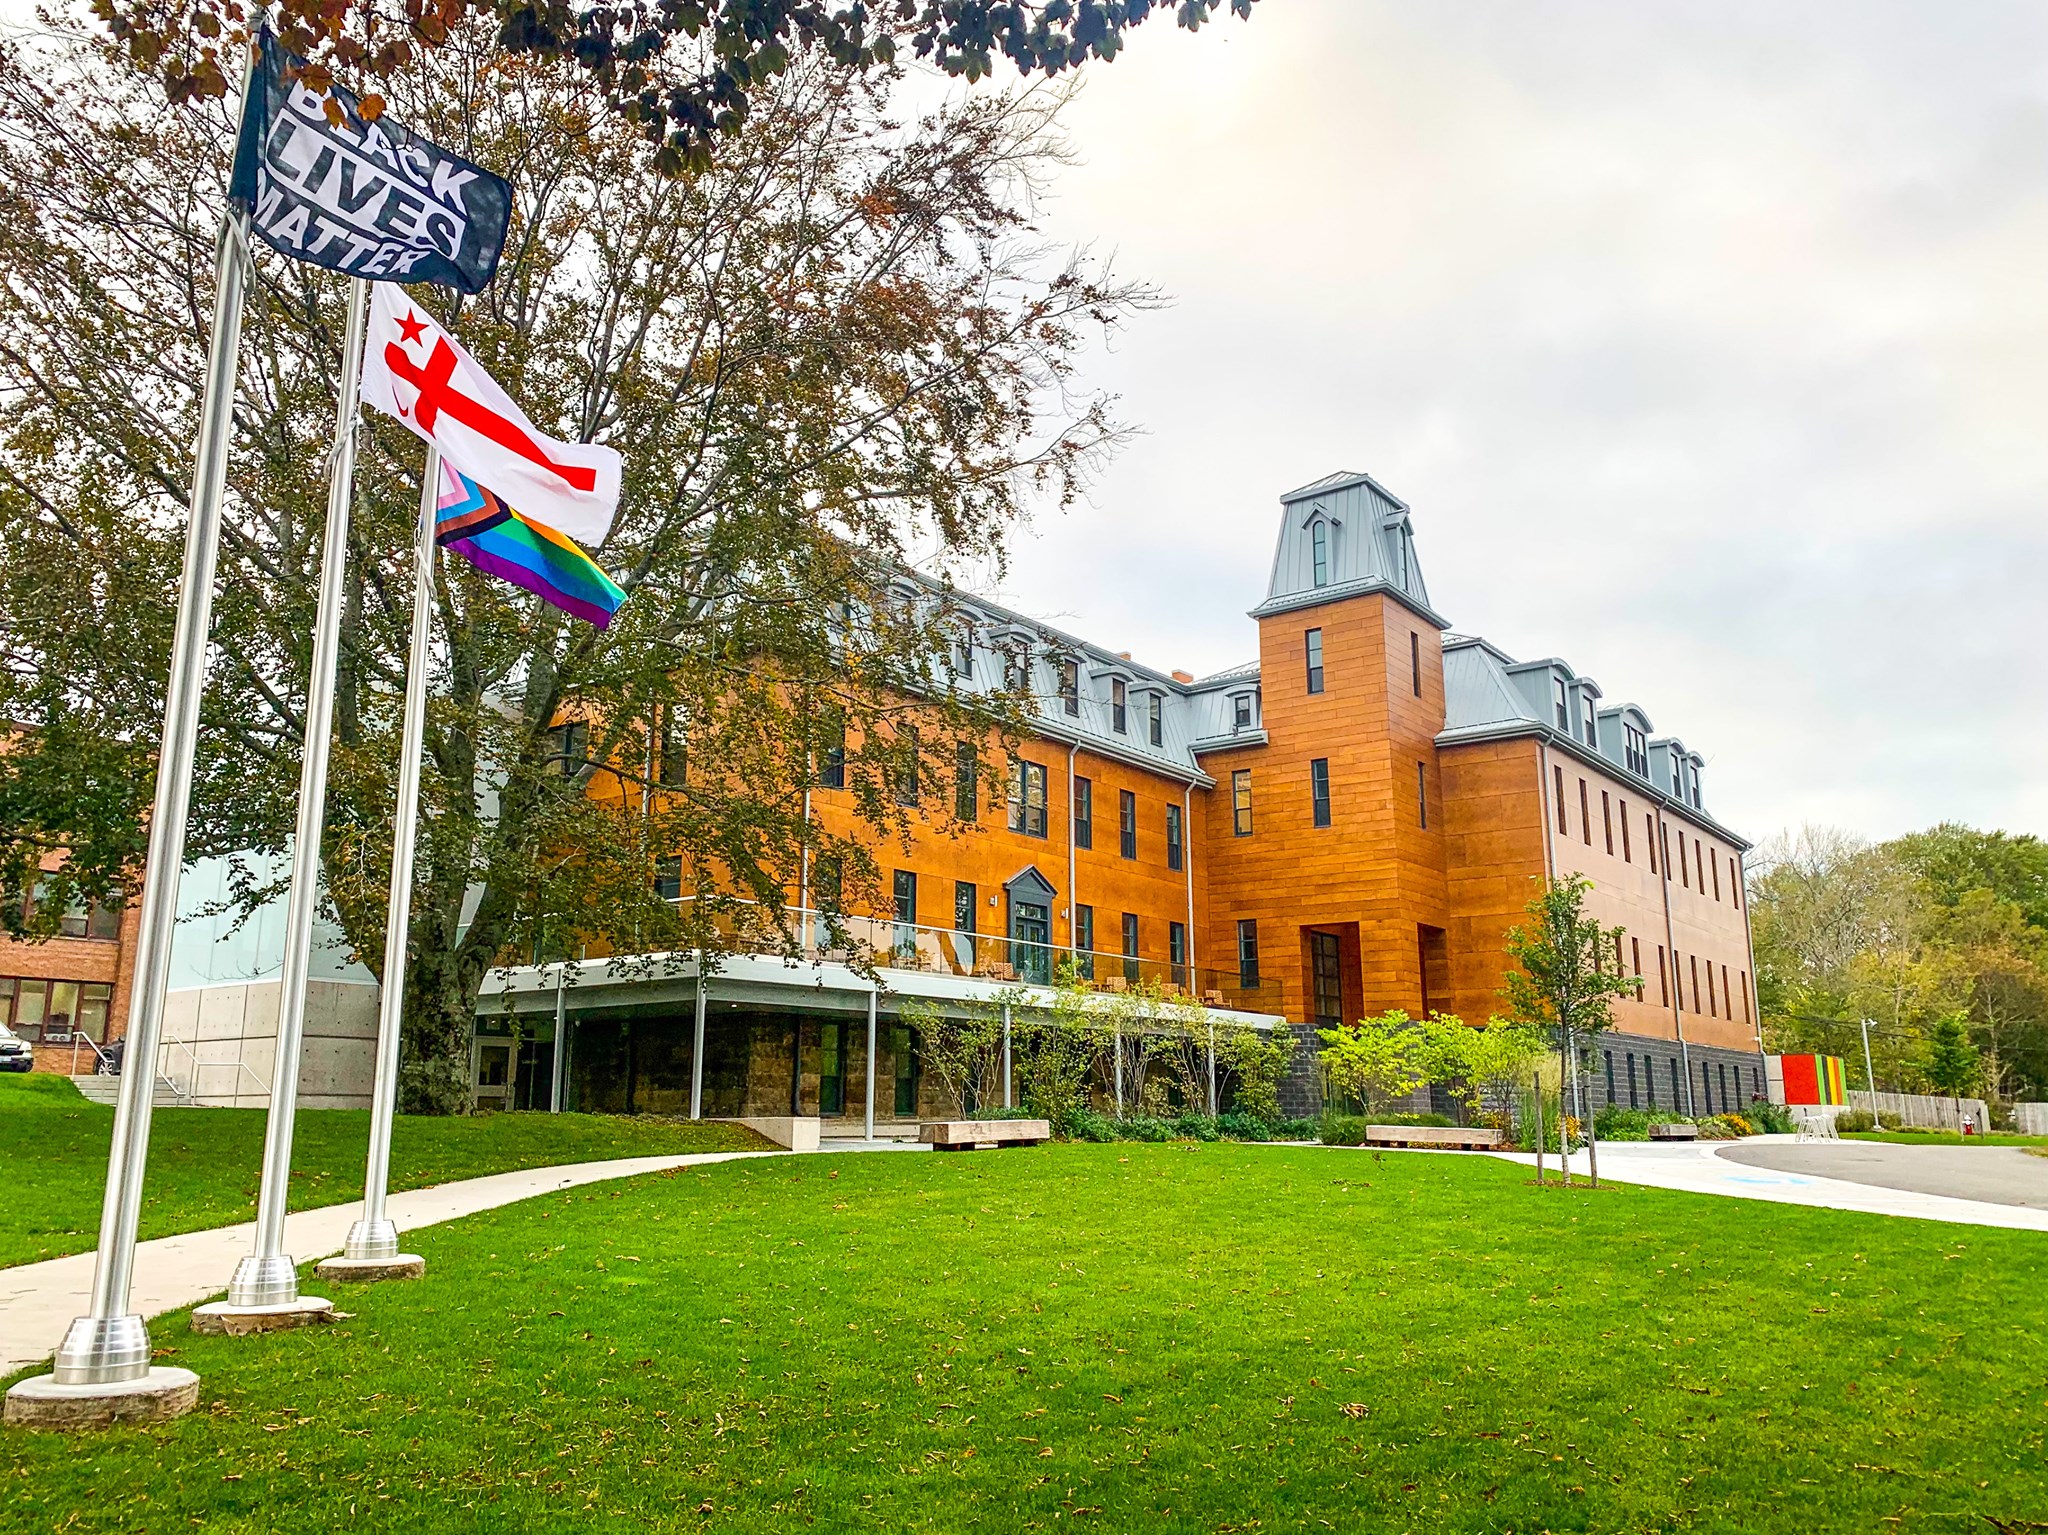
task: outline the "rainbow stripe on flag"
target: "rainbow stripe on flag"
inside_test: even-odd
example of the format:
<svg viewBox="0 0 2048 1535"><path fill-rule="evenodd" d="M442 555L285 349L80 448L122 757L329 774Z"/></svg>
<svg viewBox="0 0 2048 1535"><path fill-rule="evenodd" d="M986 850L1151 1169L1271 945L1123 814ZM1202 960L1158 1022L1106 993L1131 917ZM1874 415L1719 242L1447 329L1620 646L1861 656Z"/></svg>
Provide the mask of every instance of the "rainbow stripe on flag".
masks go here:
<svg viewBox="0 0 2048 1535"><path fill-rule="evenodd" d="M627 595L573 540L509 507L500 497L443 463L443 485L436 511L435 543L459 555L480 570L532 592L550 604L603 630Z"/></svg>

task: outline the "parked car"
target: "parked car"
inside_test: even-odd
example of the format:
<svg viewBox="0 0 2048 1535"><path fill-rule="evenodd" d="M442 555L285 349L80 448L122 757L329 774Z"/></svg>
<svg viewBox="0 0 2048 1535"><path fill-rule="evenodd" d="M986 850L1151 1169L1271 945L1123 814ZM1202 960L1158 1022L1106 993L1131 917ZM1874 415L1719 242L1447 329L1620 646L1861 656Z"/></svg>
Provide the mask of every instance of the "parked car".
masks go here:
<svg viewBox="0 0 2048 1535"><path fill-rule="evenodd" d="M0 1024L0 1071L23 1073L31 1071L34 1065L34 1051L32 1045L16 1036L4 1026Z"/></svg>

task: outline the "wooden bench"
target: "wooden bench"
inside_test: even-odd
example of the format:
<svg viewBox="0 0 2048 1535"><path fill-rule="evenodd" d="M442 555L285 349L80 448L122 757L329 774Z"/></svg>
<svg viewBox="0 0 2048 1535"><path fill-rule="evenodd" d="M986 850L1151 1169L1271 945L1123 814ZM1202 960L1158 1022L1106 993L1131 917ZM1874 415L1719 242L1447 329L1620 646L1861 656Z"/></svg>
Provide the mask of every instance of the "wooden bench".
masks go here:
<svg viewBox="0 0 2048 1535"><path fill-rule="evenodd" d="M1046 1119L1007 1119L1003 1120L967 1120L926 1122L920 1129L920 1140L940 1151L992 1149L1008 1145L1038 1145L1050 1139L1050 1124Z"/></svg>
<svg viewBox="0 0 2048 1535"><path fill-rule="evenodd" d="M1648 1138L1653 1141L1683 1141L1696 1140L1698 1136L1697 1126L1690 1124L1667 1124L1652 1124L1648 1130Z"/></svg>
<svg viewBox="0 0 2048 1535"><path fill-rule="evenodd" d="M1504 1133L1498 1129L1424 1126L1368 1125L1365 1134L1365 1144L1371 1146L1401 1146L1479 1150L1499 1149L1504 1143Z"/></svg>

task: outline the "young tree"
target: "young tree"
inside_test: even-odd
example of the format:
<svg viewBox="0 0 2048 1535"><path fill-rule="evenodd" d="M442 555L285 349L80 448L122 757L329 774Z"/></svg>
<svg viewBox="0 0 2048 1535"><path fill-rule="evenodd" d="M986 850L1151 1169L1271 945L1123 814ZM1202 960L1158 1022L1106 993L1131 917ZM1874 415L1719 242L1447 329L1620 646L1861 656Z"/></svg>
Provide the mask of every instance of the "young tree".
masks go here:
<svg viewBox="0 0 2048 1535"><path fill-rule="evenodd" d="M1592 884L1581 875L1550 881L1524 908L1529 921L1510 930L1504 944L1516 967L1505 974L1500 994L1512 1022L1551 1032L1569 1085L1577 1086L1582 1075L1580 1051L1590 1049L1599 1034L1613 1026L1612 1000L1633 992L1642 981L1621 966L1623 927L1605 928L1585 913L1585 898ZM1588 1134L1589 1155L1594 1157L1591 1113L1582 1115ZM1597 1161L1591 1171L1597 1184Z"/></svg>
<svg viewBox="0 0 2048 1535"><path fill-rule="evenodd" d="M475 998L492 965L560 953L572 937L597 954L796 949L791 893L851 911L875 895L875 847L951 796L902 803L907 770L937 785L974 746L992 794L1024 710L1022 692L973 691L948 670L953 573L995 565L1027 504L1065 504L1120 435L1104 400L1072 391L1075 354L1151 297L1080 260L1048 263L1031 238L1038 181L1062 156L1053 94L978 93L904 126L886 110L887 82L803 60L756 91L753 126L709 172L685 181L648 176L635 136L588 77L561 63L513 61L472 25L389 81L392 111L515 184L515 225L496 282L472 302L421 292L546 431L618 447L628 468L617 524L598 557L632 597L602 634L460 564L443 562L408 985L402 1098L409 1112L464 1109ZM163 692L219 215L233 130L221 106L166 111L86 37L63 32L0 57L0 717L30 726L0 753L0 874L59 840L92 890L134 879ZM249 853L235 896L245 910L270 896L292 825L344 292L339 278L258 253L246 325L189 855ZM352 526L324 860L331 906L356 956L380 966L420 450L394 423L366 417ZM844 782L866 834L828 837L804 810L820 762L844 747ZM913 554L934 585L915 603L890 588Z"/></svg>
<svg viewBox="0 0 2048 1535"><path fill-rule="evenodd" d="M739 132L787 73L808 56L851 74L886 69L901 50L969 81L988 75L1001 55L1022 74L1054 74L1092 58L1113 59L1131 30L1168 5L1167 0L899 0L697 0L588 8L556 0L417 0L389 10L366 3L338 8L327 0L277 0L271 9L285 44L311 61L307 82L323 89L336 71L366 73L380 82L481 24L495 26L502 47L587 70L608 109L634 125L666 171L706 169L715 138ZM146 0L95 0L94 9L140 67L157 75L172 101L221 97L235 85L249 11L237 0L193 0L171 8ZM1222 0L1172 0L1180 25L1195 30L1222 6ZM1232 13L1247 18L1254 0L1228 0Z"/></svg>
<svg viewBox="0 0 2048 1535"><path fill-rule="evenodd" d="M1969 1043L1966 1014L1952 1011L1937 1019L1929 1033L1929 1052L1926 1070L1930 1082L1937 1092L1950 1096L1956 1108L1960 1135L1961 1116L1960 1099L1977 1085L1980 1067L1979 1051Z"/></svg>
<svg viewBox="0 0 2048 1535"><path fill-rule="evenodd" d="M1325 1096L1359 1100L1370 1113L1411 1094L1430 1080L1431 1054L1423 1029L1402 1010L1390 1010L1380 1016L1317 1032L1324 1046L1316 1056L1324 1078Z"/></svg>

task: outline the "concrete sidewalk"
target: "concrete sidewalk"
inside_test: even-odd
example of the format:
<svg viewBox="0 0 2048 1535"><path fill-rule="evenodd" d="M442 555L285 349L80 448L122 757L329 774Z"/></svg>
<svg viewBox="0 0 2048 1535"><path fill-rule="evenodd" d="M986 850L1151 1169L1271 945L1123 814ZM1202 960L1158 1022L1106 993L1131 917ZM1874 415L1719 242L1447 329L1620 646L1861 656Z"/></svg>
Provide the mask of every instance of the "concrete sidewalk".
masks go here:
<svg viewBox="0 0 2048 1535"><path fill-rule="evenodd" d="M1794 1136L1764 1136L1737 1142L1646 1143L1602 1141L1598 1150L1602 1181L1916 1219L2048 1232L2048 1209L1964 1199L1749 1164L1722 1155L1731 1149L1802 1145ZM1535 1158L1531 1152L1488 1153L1533 1169ZM1587 1176L1588 1160L1582 1151L1570 1159L1574 1179ZM1556 1177L1557 1157L1545 1158L1547 1176Z"/></svg>
<svg viewBox="0 0 2048 1535"><path fill-rule="evenodd" d="M568 1188L657 1171L751 1158L791 1155L782 1151L748 1151L620 1159L515 1171L390 1195L386 1208L403 1236L420 1228ZM87 1253L0 1270L0 1377L49 1360L72 1320L88 1309L96 1255ZM131 1305L143 1317L154 1317L223 1293L238 1261L252 1250L255 1226L252 1222L138 1243ZM289 1214L286 1220L285 1251L301 1265L339 1252L363 1206L359 1201Z"/></svg>

